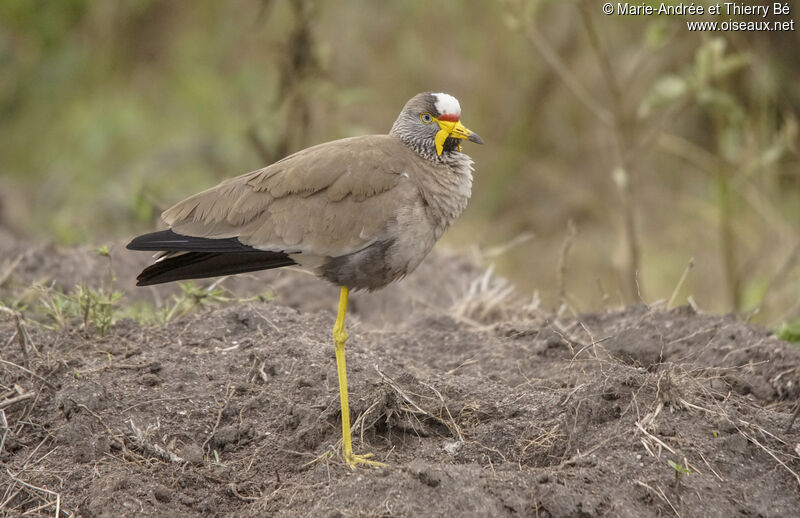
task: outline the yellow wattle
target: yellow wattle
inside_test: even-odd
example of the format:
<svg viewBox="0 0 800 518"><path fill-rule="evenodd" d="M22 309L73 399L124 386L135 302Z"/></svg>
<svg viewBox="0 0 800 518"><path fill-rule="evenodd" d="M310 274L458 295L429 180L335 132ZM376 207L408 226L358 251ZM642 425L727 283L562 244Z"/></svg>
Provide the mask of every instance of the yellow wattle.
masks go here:
<svg viewBox="0 0 800 518"><path fill-rule="evenodd" d="M440 128L435 137L435 144L438 156L441 156L443 149L443 145L445 141L453 132L456 128L459 123L458 122L446 121L435 119Z"/></svg>
<svg viewBox="0 0 800 518"><path fill-rule="evenodd" d="M440 129L437 133L435 137L435 144L437 153L440 157L443 152L443 145L446 140L450 135L450 131L444 129Z"/></svg>

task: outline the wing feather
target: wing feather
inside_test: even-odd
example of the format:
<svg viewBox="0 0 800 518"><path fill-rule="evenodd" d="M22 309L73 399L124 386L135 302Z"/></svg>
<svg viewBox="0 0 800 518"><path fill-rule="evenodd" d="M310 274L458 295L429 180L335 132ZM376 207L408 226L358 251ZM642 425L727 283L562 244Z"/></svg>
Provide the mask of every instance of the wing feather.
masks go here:
<svg viewBox="0 0 800 518"><path fill-rule="evenodd" d="M187 199L166 210L162 217L177 233L190 236L221 238L237 237L242 243L261 250L303 252L319 255L336 256L351 253L385 237L382 233L401 207L414 202L420 196L416 184L409 178L421 168L418 156L394 137L381 135L344 139L306 149L265 168L231 179Z"/></svg>

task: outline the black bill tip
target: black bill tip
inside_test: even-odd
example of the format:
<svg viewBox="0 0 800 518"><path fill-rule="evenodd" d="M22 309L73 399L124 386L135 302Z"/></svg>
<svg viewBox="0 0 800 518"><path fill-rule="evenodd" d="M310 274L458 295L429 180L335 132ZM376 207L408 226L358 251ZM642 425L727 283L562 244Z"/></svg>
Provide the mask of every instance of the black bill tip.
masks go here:
<svg viewBox="0 0 800 518"><path fill-rule="evenodd" d="M477 134L475 133L471 133L468 138L468 140L474 143L479 144L483 144L484 142L482 138Z"/></svg>

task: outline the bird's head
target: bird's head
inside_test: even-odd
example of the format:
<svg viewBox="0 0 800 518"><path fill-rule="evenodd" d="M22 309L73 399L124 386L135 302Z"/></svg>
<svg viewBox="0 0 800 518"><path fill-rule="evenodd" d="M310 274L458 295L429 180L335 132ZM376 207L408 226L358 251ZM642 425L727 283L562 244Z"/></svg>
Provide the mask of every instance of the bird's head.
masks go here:
<svg viewBox="0 0 800 518"><path fill-rule="evenodd" d="M483 141L480 136L468 129L460 122L461 110L458 100L454 97L445 93L435 93L425 92L417 95L407 102L394 124L390 133L398 137L422 155L428 155L435 152L437 156L441 156L444 152L460 151L460 140L468 140L482 145Z"/></svg>

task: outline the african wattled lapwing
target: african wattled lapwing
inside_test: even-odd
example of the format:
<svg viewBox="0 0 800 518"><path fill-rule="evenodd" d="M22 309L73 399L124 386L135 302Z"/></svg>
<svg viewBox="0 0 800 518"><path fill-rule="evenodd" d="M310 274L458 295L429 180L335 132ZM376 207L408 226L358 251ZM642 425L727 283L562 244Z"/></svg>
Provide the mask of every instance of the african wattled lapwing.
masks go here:
<svg viewBox="0 0 800 518"><path fill-rule="evenodd" d="M481 145L483 139L460 123L461 108L456 98L444 93L420 93L407 102L387 135L371 135L341 139L307 148L259 170L241 175L179 202L161 215L170 229L139 236L129 243L128 249L163 252L137 278L137 285L144 286L179 280L212 277L297 265L342 288L333 332L340 389L343 436L343 458L352 468L361 463L382 465L365 455L357 455L352 452L345 360L345 319L349 290L375 290L414 271L466 205L471 193L473 160L461 150L464 139Z"/></svg>

